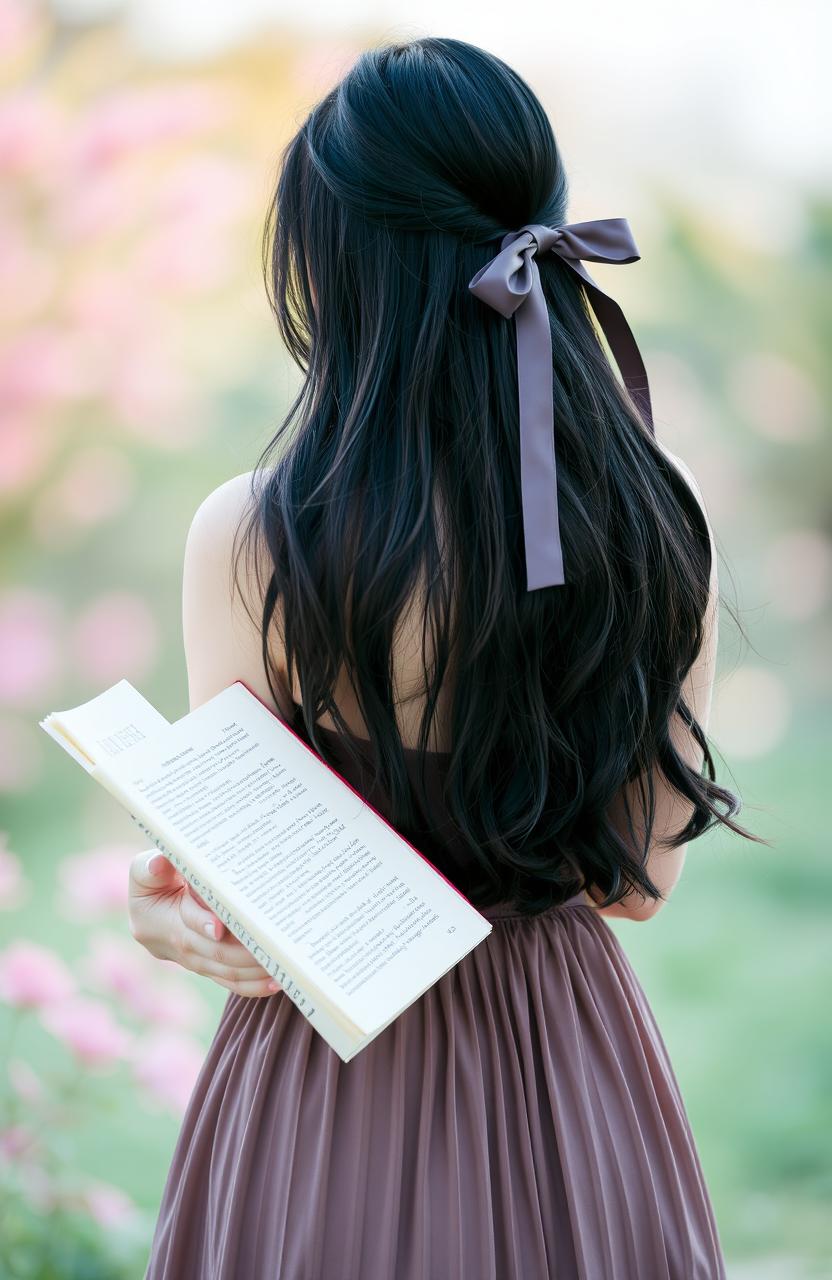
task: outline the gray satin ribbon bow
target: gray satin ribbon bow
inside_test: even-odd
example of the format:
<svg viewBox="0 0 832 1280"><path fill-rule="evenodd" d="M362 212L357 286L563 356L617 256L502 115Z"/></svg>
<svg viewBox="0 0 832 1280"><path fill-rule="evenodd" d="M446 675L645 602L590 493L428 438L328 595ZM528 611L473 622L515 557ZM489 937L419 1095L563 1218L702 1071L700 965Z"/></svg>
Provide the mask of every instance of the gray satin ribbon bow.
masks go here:
<svg viewBox="0 0 832 1280"><path fill-rule="evenodd" d="M558 514L557 481L554 439L553 359L549 315L534 254L547 251L556 252L583 281L594 312L607 339L628 390L648 428L654 431L647 375L637 343L619 305L599 288L580 260L625 264L641 259L626 218L609 218L550 227L532 223L504 235L499 252L469 281L469 290L508 319L515 314L519 393L521 488L528 591L565 583Z"/></svg>

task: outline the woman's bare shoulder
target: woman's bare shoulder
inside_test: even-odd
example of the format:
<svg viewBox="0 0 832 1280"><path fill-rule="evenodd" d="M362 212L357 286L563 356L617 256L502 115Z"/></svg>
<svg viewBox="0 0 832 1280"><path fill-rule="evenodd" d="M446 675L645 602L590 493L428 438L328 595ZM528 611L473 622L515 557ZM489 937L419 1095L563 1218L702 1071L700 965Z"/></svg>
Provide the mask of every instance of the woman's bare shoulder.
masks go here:
<svg viewBox="0 0 832 1280"><path fill-rule="evenodd" d="M254 471L247 471L239 474L221 483L202 499L192 518L188 536L189 543L195 536L199 543L199 550L203 552L220 549L229 534L233 534L240 520L251 505L254 495Z"/></svg>
<svg viewBox="0 0 832 1280"><path fill-rule="evenodd" d="M254 472L246 471L217 486L201 501L189 525L184 554L182 590L182 628L191 710L237 679L243 680L273 709L285 716L292 714L290 697L276 705L263 669L260 623L263 593L263 562L257 554L251 555L251 544L240 541L255 503ZM269 636L275 664L280 669L279 655L274 653L276 638Z"/></svg>

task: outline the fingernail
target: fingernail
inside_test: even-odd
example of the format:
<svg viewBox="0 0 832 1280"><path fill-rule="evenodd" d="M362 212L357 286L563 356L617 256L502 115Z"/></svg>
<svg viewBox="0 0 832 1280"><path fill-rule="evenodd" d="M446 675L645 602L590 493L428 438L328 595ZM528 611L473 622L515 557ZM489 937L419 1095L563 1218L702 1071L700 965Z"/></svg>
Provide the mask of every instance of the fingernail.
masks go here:
<svg viewBox="0 0 832 1280"><path fill-rule="evenodd" d="M156 853L149 858L146 864L146 870L152 876L160 873L163 865L164 859L162 854Z"/></svg>
<svg viewBox="0 0 832 1280"><path fill-rule="evenodd" d="M204 929L205 933L211 937L216 938L215 921L209 921L204 924Z"/></svg>
<svg viewBox="0 0 832 1280"><path fill-rule="evenodd" d="M279 988L279 983L274 980L270 980L267 985L267 989L273 991L277 991Z"/></svg>

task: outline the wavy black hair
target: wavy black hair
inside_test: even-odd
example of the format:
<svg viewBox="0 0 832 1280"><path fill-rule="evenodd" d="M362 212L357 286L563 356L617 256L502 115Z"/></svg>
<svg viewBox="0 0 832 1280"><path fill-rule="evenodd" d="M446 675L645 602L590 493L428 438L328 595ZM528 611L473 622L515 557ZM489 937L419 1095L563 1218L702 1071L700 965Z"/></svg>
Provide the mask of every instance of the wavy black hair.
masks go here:
<svg viewBox="0 0 832 1280"><path fill-rule="evenodd" d="M395 715L391 645L402 610L421 591L425 705L418 748L426 748L441 685L451 676L450 757L445 773L446 805L475 870L465 891L476 906L511 900L522 914L535 914L594 884L608 906L630 890L661 897L646 869L652 826L653 767L693 804L692 817L671 843L682 845L719 822L756 841L731 820L741 801L718 784L705 734L681 698L681 685L702 644L711 565L709 530L696 497L656 443L615 375L594 328L581 282L554 254L537 258L553 336L560 518L568 583L527 592L520 501L517 373L514 326L469 293L468 281L499 248L503 234L528 222L555 225L565 219L568 181L550 123L530 86L498 57L461 40L430 37L368 49L310 112L283 152L263 234L263 265L269 301L283 339L305 378L287 416L257 460L245 542L261 550L263 662L276 699L270 637L281 602L281 642L290 681L297 672L306 735L326 760L315 722L327 711L355 750L332 695L340 671L347 671L369 734L376 774L390 799L390 821L407 831L425 779L408 771ZM609 803L626 781L646 778L644 848L634 850L609 821ZM700 775L675 750L669 731L672 715L681 715L705 753Z"/></svg>

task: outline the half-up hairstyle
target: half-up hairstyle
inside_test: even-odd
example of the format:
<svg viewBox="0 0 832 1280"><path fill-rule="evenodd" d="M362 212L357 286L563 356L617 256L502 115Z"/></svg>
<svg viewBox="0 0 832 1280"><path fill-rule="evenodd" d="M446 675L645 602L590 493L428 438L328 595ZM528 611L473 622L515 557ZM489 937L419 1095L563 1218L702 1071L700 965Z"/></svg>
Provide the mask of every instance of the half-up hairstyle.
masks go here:
<svg viewBox="0 0 832 1280"><path fill-rule="evenodd" d="M711 566L708 526L696 496L646 428L600 344L579 278L553 253L537 258L552 328L560 519L568 582L527 592L520 504L517 367L513 325L472 296L467 284L509 231L530 222L552 225L566 220L567 178L548 118L528 84L500 59L462 40L423 38L368 50L310 112L284 151L262 239L267 292L282 338L303 374L301 390L256 465L245 542L258 554L264 665L277 701L271 637L280 617L280 646L291 684L296 671L306 735L325 760L329 749L314 723L327 712L355 750L332 695L339 673L346 670L371 741L374 773L390 799L390 820L404 832L414 820L413 792L424 784L408 770L395 714L391 656L398 619L415 595L423 604L424 711L418 748L427 748L442 682L451 682L446 804L474 868L464 891L477 906L512 900L522 912L536 913L593 884L608 906L630 890L661 897L645 868L651 840L652 770L658 767L694 810L673 844L688 842L718 822L757 840L731 821L741 802L718 784L704 733L681 698L681 686L702 645ZM645 778L645 846L633 849L610 822L609 805L625 783ZM670 740L671 717L679 714L705 753L702 774L690 768Z"/></svg>

